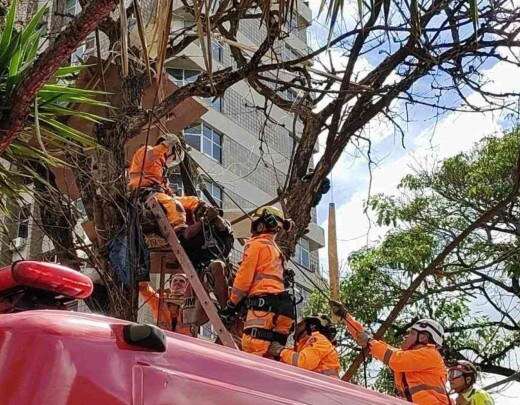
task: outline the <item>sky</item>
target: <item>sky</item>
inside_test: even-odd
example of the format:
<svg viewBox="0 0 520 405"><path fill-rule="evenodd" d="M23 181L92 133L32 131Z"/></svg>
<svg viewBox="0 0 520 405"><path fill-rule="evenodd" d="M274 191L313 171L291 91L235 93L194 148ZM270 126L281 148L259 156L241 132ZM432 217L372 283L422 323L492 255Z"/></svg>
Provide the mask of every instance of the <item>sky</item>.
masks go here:
<svg viewBox="0 0 520 405"><path fill-rule="evenodd" d="M423 108L415 111L413 115L414 120L405 127L405 136L403 141L388 122L379 122L368 129L372 140L372 159L377 163L369 169L367 158L351 147L346 150L331 174L332 190L323 198L318 210L318 220L327 233L327 216L329 203L333 201L336 205L338 252L340 261L346 262L350 253L368 244L376 243L385 233L364 211L364 205L370 189L371 194L381 193L388 194L397 194L397 185L403 176L418 169L428 167L443 159L461 152L470 150L476 142L484 137L494 135L499 136L505 127L509 127L513 124L504 114L494 113L463 113L453 112L446 114L437 120L432 119L433 112ZM487 85L494 89L510 89L513 85L520 91L519 71L503 63L486 66L485 76L491 82ZM520 383L513 383L502 392L494 397L497 405L516 405L520 396ZM322 44L327 35L322 19L313 24L310 34L311 45ZM337 64L345 64L345 59L340 52L333 52L331 56ZM368 68L377 62L377 57L371 55L361 62ZM314 17L318 13L320 0L311 0L310 4ZM326 269L326 249L321 249L320 260L322 267ZM346 7L350 10L347 14L347 18L352 18L355 3L347 2ZM484 377L482 383L487 384L496 379ZM476 102L481 102L477 96L469 94L470 99Z"/></svg>

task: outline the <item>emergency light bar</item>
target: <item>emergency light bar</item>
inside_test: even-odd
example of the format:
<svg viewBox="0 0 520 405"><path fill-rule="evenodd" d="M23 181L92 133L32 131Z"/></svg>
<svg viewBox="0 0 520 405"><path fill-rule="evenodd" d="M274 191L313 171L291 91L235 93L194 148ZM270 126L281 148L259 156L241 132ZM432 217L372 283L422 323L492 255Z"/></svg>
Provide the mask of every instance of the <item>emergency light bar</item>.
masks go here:
<svg viewBox="0 0 520 405"><path fill-rule="evenodd" d="M93 284L90 278L81 273L64 266L53 263L40 262L34 261L20 261L6 267L0 268L0 293L18 287L30 287L48 291L74 298L81 299L89 297L93 290Z"/></svg>

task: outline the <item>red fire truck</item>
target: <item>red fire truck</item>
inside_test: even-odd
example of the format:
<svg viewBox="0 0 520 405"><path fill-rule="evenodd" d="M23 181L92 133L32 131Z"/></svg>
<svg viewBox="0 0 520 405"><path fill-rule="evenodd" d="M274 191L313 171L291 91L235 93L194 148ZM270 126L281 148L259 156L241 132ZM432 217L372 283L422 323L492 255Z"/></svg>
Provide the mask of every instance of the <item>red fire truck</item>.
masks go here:
<svg viewBox="0 0 520 405"><path fill-rule="evenodd" d="M74 300L88 297L92 290L92 282L82 274L56 264L22 261L0 270L0 403L7 405L84 405L175 405L194 404L201 405L330 404L405 404L400 400L325 376L214 344L206 341L164 331L150 325L137 324L104 316L63 310L41 309L55 307L67 309Z"/></svg>

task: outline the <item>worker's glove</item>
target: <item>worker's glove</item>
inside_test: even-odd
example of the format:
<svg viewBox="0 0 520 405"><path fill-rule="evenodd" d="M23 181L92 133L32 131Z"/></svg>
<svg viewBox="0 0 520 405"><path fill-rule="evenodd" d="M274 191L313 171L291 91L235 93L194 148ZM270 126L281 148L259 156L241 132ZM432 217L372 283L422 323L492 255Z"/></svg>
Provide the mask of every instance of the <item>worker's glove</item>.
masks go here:
<svg viewBox="0 0 520 405"><path fill-rule="evenodd" d="M346 308L343 304L339 302L334 300L329 301L333 314L343 319L347 318L348 312Z"/></svg>
<svg viewBox="0 0 520 405"><path fill-rule="evenodd" d="M354 338L357 343L364 349L367 348L373 336L364 330L363 330L357 334Z"/></svg>
<svg viewBox="0 0 520 405"><path fill-rule="evenodd" d="M286 268L288 269L285 269L283 274L284 284L285 288L290 288L293 284L295 280L295 273L292 269Z"/></svg>
<svg viewBox="0 0 520 405"><path fill-rule="evenodd" d="M228 301L225 308L224 308L220 311L220 315L224 323L229 323L236 317L237 313L237 306L231 302L229 301Z"/></svg>
<svg viewBox="0 0 520 405"><path fill-rule="evenodd" d="M268 349L268 353L277 359L280 357L281 353L285 348L286 347L276 341L272 341Z"/></svg>
<svg viewBox="0 0 520 405"><path fill-rule="evenodd" d="M208 221L212 221L219 216L219 209L215 207L211 206L208 206L206 210L205 215Z"/></svg>

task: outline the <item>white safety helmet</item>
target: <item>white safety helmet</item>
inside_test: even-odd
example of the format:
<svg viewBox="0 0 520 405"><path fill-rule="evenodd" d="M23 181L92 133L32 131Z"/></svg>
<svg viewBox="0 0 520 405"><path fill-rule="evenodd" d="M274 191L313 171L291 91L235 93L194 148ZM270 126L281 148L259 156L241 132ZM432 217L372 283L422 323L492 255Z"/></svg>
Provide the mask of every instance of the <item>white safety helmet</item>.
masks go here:
<svg viewBox="0 0 520 405"><path fill-rule="evenodd" d="M169 155L166 161L166 167L173 167L179 165L184 159L184 151L181 143L177 135L170 133L164 134L160 137L161 142L169 147Z"/></svg>
<svg viewBox="0 0 520 405"><path fill-rule="evenodd" d="M436 345L440 347L443 345L444 337L444 329L442 325L438 322L434 320L430 319L421 319L414 324L410 329L420 332L428 332Z"/></svg>

